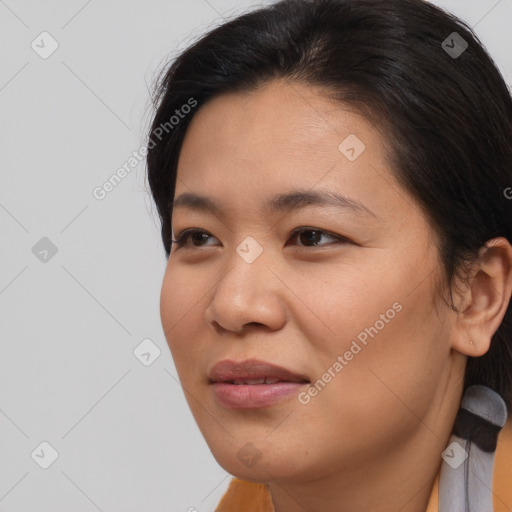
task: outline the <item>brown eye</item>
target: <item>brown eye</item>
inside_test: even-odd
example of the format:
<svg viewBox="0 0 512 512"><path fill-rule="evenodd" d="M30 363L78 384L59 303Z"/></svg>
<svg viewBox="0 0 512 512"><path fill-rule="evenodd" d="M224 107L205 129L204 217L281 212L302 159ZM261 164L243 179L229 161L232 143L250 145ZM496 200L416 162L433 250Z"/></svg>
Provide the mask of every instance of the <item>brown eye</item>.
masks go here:
<svg viewBox="0 0 512 512"><path fill-rule="evenodd" d="M199 247L204 246L208 239L211 235L206 232L202 230L196 229L186 229L179 234L175 240L173 239L170 241L178 247L188 246L187 242L189 238L192 240L192 247Z"/></svg>
<svg viewBox="0 0 512 512"><path fill-rule="evenodd" d="M323 230L316 228L303 227L295 229L290 240L299 239L300 242L299 247L319 247L333 243L337 244L344 243L352 243L348 239L339 235L335 235ZM183 247L196 248L211 245L207 243L209 238L216 238L203 230L190 228L181 232L176 238L170 241L179 248ZM331 242L325 243L320 243L323 237L331 240ZM191 243L188 243L190 238Z"/></svg>
<svg viewBox="0 0 512 512"><path fill-rule="evenodd" d="M299 247L313 247L327 245L329 245L325 243L321 244L322 237L327 237L334 241L334 243L347 243L351 242L347 239L338 235L330 234L329 232L315 228L302 228L298 228L298 229L294 231L292 239L297 238L299 239L302 245L299 245Z"/></svg>

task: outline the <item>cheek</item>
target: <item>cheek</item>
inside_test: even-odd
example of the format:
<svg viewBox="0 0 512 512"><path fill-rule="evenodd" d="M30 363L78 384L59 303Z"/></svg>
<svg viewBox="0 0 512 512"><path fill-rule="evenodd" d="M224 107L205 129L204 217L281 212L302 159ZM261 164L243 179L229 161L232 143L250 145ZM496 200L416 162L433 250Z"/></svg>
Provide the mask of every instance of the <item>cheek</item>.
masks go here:
<svg viewBox="0 0 512 512"><path fill-rule="evenodd" d="M411 293L413 276L399 275L396 270L381 275L368 274L362 282L360 272L343 272L333 281L310 291L307 295L308 305L322 321L311 323L301 319L302 329L310 343L307 359L311 362L311 368L319 393L312 398L309 407L327 410L334 425L337 421L350 422L355 429L368 415L381 414L383 410L393 410L396 417L415 419L411 411L425 415L449 354L448 334L443 326L443 319L430 304L429 298L434 291L427 281Z"/></svg>
<svg viewBox="0 0 512 512"><path fill-rule="evenodd" d="M415 329L413 318L417 316L411 304L404 304L402 310L374 337L369 336L366 345L357 341L361 349L349 350L353 339L340 337L330 345L331 353L318 367L315 382L316 395L307 403L297 404L293 419L300 426L301 438L309 453L314 453L320 470L326 465L335 467L342 461L372 459L388 450L395 450L418 429L426 428L432 420L428 415L443 371L442 363L444 348L437 337L427 330ZM344 356L347 350L351 355L351 361L345 356L341 371L335 372L341 366L333 367L339 355ZM287 444L286 433L278 430L272 436ZM297 464L301 461L298 455Z"/></svg>
<svg viewBox="0 0 512 512"><path fill-rule="evenodd" d="M205 274L199 280L194 271L169 260L165 273L162 285L160 297L160 311L162 322L168 330L173 327L172 332L178 329L185 327L190 324L189 315L197 315L200 304L201 298L210 287Z"/></svg>
<svg viewBox="0 0 512 512"><path fill-rule="evenodd" d="M342 355L353 347L354 352L358 351L357 346L352 346L355 341L363 348L374 340L382 339L403 313L399 281L396 277L388 275L388 282L383 282L382 272L378 273L373 270L371 265L367 265L363 268L354 263L325 267L325 271L319 266L316 271L310 272L309 278L295 282L295 290L301 290L304 304L308 307L300 306L303 312L296 311L294 317L300 324L305 336L322 366L329 365L338 355Z"/></svg>
<svg viewBox="0 0 512 512"><path fill-rule="evenodd" d="M160 297L160 313L163 330L176 367L179 374L185 377L191 373L184 370L196 360L196 354L202 351L201 338L196 331L202 317L202 310L205 306L201 299L204 295L205 287L208 288L204 281L201 286L196 286L193 277L189 273L181 271L176 266L168 264L163 280Z"/></svg>

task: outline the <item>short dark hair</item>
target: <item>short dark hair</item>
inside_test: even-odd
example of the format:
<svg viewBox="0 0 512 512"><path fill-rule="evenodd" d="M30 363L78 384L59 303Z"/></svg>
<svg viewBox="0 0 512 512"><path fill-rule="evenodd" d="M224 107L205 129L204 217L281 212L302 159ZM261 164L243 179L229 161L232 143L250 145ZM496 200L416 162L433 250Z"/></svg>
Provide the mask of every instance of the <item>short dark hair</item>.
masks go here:
<svg viewBox="0 0 512 512"><path fill-rule="evenodd" d="M149 137L147 160L148 179L161 222L161 234L167 258L170 254L172 205L175 189L178 158L186 130L196 111L214 97L224 93L250 91L274 79L283 79L323 87L333 98L352 106L368 118L376 119L389 137L390 157L396 177L423 208L439 237L438 249L447 283L452 284L459 271L475 258L486 241L500 235L512 241L512 200L504 196L512 185L512 102L509 90L493 61L472 29L460 19L423 0L283 0L272 5L245 13L210 31L178 56L157 81L153 99L156 110ZM510 412L512 395L512 303L509 303L505 317L493 338L489 351L481 357L468 358L464 388L474 384L488 385L504 398ZM192 99L200 106L171 127L168 119ZM153 139L155 131L159 134L157 143Z"/></svg>

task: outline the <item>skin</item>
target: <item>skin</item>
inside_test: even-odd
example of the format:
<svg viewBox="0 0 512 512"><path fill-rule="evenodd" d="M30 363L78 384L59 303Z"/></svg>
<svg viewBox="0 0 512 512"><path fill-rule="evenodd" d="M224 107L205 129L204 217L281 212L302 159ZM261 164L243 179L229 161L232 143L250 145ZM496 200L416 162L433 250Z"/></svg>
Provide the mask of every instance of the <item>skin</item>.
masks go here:
<svg viewBox="0 0 512 512"><path fill-rule="evenodd" d="M191 236L183 247L173 245L163 281L161 296L161 321L191 411L217 462L230 473L242 479L268 484L276 512L380 511L424 512L446 447L461 397L466 357L484 355L505 313L512 289L512 246L503 238L494 239L472 272L468 286L459 283L452 293L460 314L453 312L441 299L443 278L435 233L416 201L396 182L384 151L390 145L374 124L339 103L333 103L316 87L276 80L252 92L225 95L214 98L196 113L186 134L179 161L175 198L187 191L215 198L223 208L222 214L175 207L172 222L174 239L185 228L203 229L210 237ZM218 403L207 380L208 371L218 360L258 358L306 375L315 383L351 345L361 331L372 326L397 302L403 307L323 389L305 405L293 395L272 406L252 410L228 409ZM268 197L296 189L334 191L364 204L374 215L314 205L285 214L264 213L259 208ZM350 134L356 134L367 148L351 163L337 147ZM264 250L250 265L236 253L237 246L250 235ZM236 453L249 441L262 457L251 468L243 464ZM292 231L300 226L328 231L321 236L292 236ZM330 233L350 239L339 243Z"/></svg>

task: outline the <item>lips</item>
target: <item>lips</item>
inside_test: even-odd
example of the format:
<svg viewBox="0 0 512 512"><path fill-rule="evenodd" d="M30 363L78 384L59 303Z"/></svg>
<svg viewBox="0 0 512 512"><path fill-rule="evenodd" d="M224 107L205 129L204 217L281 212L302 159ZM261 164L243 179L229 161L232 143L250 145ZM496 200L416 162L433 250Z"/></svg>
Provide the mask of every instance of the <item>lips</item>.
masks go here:
<svg viewBox="0 0 512 512"><path fill-rule="evenodd" d="M309 379L301 373L291 371L283 367L272 364L267 362L254 359L250 359L244 361L238 362L230 360L224 360L217 363L213 366L208 375L210 382L223 382L238 385L242 385L273 384L277 382L285 382L304 383L309 382Z"/></svg>
<svg viewBox="0 0 512 512"><path fill-rule="evenodd" d="M214 395L221 406L230 409L254 409L271 406L285 399L298 393L302 387L310 382L305 375L267 362L251 359L240 362L225 360L214 365L208 376Z"/></svg>
<svg viewBox="0 0 512 512"><path fill-rule="evenodd" d="M245 385L268 384L273 384L277 382L282 381L281 379L270 377L261 377L263 378L255 379L235 379L231 381L226 382L231 383L237 385Z"/></svg>

